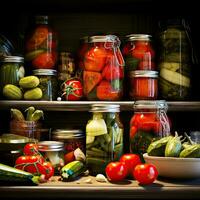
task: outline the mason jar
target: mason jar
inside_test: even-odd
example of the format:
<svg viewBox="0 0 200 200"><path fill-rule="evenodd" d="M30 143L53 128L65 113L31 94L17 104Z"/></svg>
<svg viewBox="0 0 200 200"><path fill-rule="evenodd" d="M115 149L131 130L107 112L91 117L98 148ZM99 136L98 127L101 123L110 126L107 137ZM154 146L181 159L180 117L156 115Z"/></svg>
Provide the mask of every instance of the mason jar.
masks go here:
<svg viewBox="0 0 200 200"><path fill-rule="evenodd" d="M191 42L191 37L189 27L185 20L181 19L177 19L173 20L169 20L165 23L160 23L160 32L159 36L160 42L160 49L159 62L158 66L160 71L159 85L160 97L169 100L186 100L190 98L191 92L191 79L193 50Z"/></svg>
<svg viewBox="0 0 200 200"><path fill-rule="evenodd" d="M46 161L49 161L51 163L55 170L55 174L59 175L60 173L61 168L64 166L64 144L63 142L55 141L42 141L38 143L38 149L41 154L42 154Z"/></svg>
<svg viewBox="0 0 200 200"><path fill-rule="evenodd" d="M105 174L105 168L108 163L112 161L116 161L120 158L123 153L123 126L120 120L119 115L120 109L119 105L94 104L91 109L92 115L86 126L86 163L90 173L94 175L99 174L97 173Z"/></svg>
<svg viewBox="0 0 200 200"><path fill-rule="evenodd" d="M156 100L158 95L158 73L157 71L143 70L138 70L134 71L131 71L129 74L129 78L130 82L129 87L129 95L130 99L135 100Z"/></svg>
<svg viewBox="0 0 200 200"><path fill-rule="evenodd" d="M154 70L156 69L154 60L155 56L155 52L152 43L152 36L147 34L132 34L125 36L127 37L127 41L122 51L125 58L126 66L127 71L142 70Z"/></svg>
<svg viewBox="0 0 200 200"><path fill-rule="evenodd" d="M135 101L133 109L134 110L134 114L131 119L130 124L130 152L138 154L142 157L142 155L147 152L146 151L148 147L153 140L157 138L161 138L170 135L170 127L169 120L167 114L167 108L168 108L167 104L165 100L151 101L146 101L142 100L140 101Z"/></svg>
<svg viewBox="0 0 200 200"><path fill-rule="evenodd" d="M57 75L57 71L56 70L46 69L36 69L38 70L33 70L33 74L39 78L40 82L39 86L38 87L42 90L43 94L42 98L40 99L43 100L52 101L57 99L58 91Z"/></svg>
<svg viewBox="0 0 200 200"><path fill-rule="evenodd" d="M49 17L47 16L39 16L39 15L34 17L33 23L30 23L30 26L27 31L25 39L25 57L26 65L27 67L31 66L31 69L56 69L57 55L57 37L56 33L53 29L49 22Z"/></svg>
<svg viewBox="0 0 200 200"><path fill-rule="evenodd" d="M84 65L83 78L84 94L87 100L107 100L111 101L118 100L122 99L123 93L124 66L124 61L120 49L119 50L120 45L120 41L118 37L113 35L106 35L102 36L93 36L89 38L89 48L84 57Z"/></svg>
<svg viewBox="0 0 200 200"><path fill-rule="evenodd" d="M0 34L0 61L3 57L7 56L11 56L14 50L14 48L12 44L4 35Z"/></svg>
<svg viewBox="0 0 200 200"><path fill-rule="evenodd" d="M2 95L3 87L7 84L12 84L17 86L19 85L19 81L23 76L24 78L25 73L24 64L24 58L19 56L5 56L7 57L3 57L0 62L0 92Z"/></svg>

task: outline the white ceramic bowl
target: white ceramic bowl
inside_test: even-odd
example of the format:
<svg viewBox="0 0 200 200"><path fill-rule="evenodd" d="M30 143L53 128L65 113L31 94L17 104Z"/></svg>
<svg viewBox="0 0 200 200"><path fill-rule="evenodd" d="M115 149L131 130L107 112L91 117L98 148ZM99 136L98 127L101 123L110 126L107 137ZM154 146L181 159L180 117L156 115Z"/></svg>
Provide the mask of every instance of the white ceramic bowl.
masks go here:
<svg viewBox="0 0 200 200"><path fill-rule="evenodd" d="M148 156L148 154L146 152L143 156L146 163L150 163L156 166L157 170L158 170L159 176L171 178L200 178L200 158L180 158L168 157L164 157Z"/></svg>

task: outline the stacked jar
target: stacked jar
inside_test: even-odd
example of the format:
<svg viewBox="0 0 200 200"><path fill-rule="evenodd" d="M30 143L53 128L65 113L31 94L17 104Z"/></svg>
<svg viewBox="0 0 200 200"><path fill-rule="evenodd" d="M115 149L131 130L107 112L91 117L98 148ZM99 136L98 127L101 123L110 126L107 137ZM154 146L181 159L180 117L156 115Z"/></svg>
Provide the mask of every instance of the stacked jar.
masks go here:
<svg viewBox="0 0 200 200"><path fill-rule="evenodd" d="M43 100L55 100L57 95L57 93L55 96L55 91L54 85L55 87L55 81L53 81L53 80L55 76L57 81L57 72L56 68L57 60L57 36L55 32L49 23L49 17L47 16L35 16L34 21L27 33L25 43L25 56L26 66L28 73L40 76L40 77L44 82L40 84L41 88L44 92L43 96Z"/></svg>
<svg viewBox="0 0 200 200"><path fill-rule="evenodd" d="M125 57L127 73L127 75L129 78L129 95L130 99L135 100L153 100L157 99L158 92L157 83L158 73L155 69L155 65L154 61L155 53L152 47L151 41L151 37L150 35L142 34L132 34L127 36L128 38L127 44L125 45L123 49L123 53Z"/></svg>
<svg viewBox="0 0 200 200"><path fill-rule="evenodd" d="M102 36L93 36L89 38L89 48L84 57L84 65L83 78L84 94L87 100L121 100L123 95L123 89L124 67L124 61L121 52L119 48L120 44L120 41L118 37L113 35L106 35Z"/></svg>

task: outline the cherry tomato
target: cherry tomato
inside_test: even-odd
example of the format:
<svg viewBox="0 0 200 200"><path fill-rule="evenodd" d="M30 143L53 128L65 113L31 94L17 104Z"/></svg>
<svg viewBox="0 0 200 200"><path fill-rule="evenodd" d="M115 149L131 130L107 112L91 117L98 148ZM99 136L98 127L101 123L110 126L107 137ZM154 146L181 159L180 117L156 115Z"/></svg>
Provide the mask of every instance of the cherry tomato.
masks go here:
<svg viewBox="0 0 200 200"><path fill-rule="evenodd" d="M127 174L128 174L128 170L125 164L126 163L120 162L110 162L106 167L106 175L109 181L121 181L126 178Z"/></svg>
<svg viewBox="0 0 200 200"><path fill-rule="evenodd" d="M102 70L104 66L106 61L106 57L107 55L106 51L103 47L99 47L98 46L91 48L88 52L87 51L85 55L84 64L85 70L98 72L102 71Z"/></svg>
<svg viewBox="0 0 200 200"><path fill-rule="evenodd" d="M82 84L80 80L75 78L73 78L68 80L62 84L62 90L63 92L62 96L64 96L65 100L73 101L80 100L82 98L83 94L83 88Z"/></svg>
<svg viewBox="0 0 200 200"><path fill-rule="evenodd" d="M131 175L132 175L132 173L136 165L141 164L141 161L139 155L130 153L128 153L123 155L122 155L120 159L120 162L124 162L128 170L128 174Z"/></svg>
<svg viewBox="0 0 200 200"><path fill-rule="evenodd" d="M140 164L136 166L133 172L133 176L139 183L143 185L147 185L152 183L156 180L158 176L158 172L156 168L153 164Z"/></svg>
<svg viewBox="0 0 200 200"><path fill-rule="evenodd" d="M39 154L38 147L38 145L34 143L29 143L25 145L23 151L24 155L35 155Z"/></svg>
<svg viewBox="0 0 200 200"><path fill-rule="evenodd" d="M40 168L40 170L39 168L40 173L45 175L45 179L47 180L54 175L54 170L55 172L54 168L50 162L44 162Z"/></svg>

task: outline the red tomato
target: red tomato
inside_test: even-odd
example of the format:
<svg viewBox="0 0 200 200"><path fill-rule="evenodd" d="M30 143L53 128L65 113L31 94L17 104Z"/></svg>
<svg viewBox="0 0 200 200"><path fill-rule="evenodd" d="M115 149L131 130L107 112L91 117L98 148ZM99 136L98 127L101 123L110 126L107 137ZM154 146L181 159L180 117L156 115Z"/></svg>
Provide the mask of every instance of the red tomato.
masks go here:
<svg viewBox="0 0 200 200"><path fill-rule="evenodd" d="M153 183L157 178L158 176L158 172L156 168L153 164L140 164L136 166L133 172L133 176L140 184L145 185Z"/></svg>
<svg viewBox="0 0 200 200"><path fill-rule="evenodd" d="M138 130L136 126L131 126L130 133L130 138L133 138L137 132L137 130Z"/></svg>
<svg viewBox="0 0 200 200"><path fill-rule="evenodd" d="M102 71L103 68L106 62L106 58L107 54L105 49L103 47L99 47L98 46L91 48L88 52L87 51L85 55L84 64L85 70L98 72Z"/></svg>
<svg viewBox="0 0 200 200"><path fill-rule="evenodd" d="M129 53L132 48L132 44L130 42L128 43L123 47L122 52L123 56L128 56Z"/></svg>
<svg viewBox="0 0 200 200"><path fill-rule="evenodd" d="M126 178L127 174L128 174L128 170L125 164L126 163L118 162L110 162L106 167L105 172L106 170L106 175L109 181L121 181Z"/></svg>
<svg viewBox="0 0 200 200"><path fill-rule="evenodd" d="M47 180L54 175L54 168L50 162L44 162L40 168L40 170L39 168L40 173L45 175L45 179Z"/></svg>
<svg viewBox="0 0 200 200"><path fill-rule="evenodd" d="M118 66L106 65L104 68L104 69L102 73L102 77L109 81L112 80L118 79L122 79L124 76L124 71L122 66Z"/></svg>
<svg viewBox="0 0 200 200"><path fill-rule="evenodd" d="M82 98L83 94L83 87L81 81L75 78L73 78L68 80L62 84L62 89L63 93L62 96L64 96L66 100L73 101L80 100Z"/></svg>
<svg viewBox="0 0 200 200"><path fill-rule="evenodd" d="M128 171L128 174L131 175L132 175L132 173L136 165L141 164L141 162L140 157L136 154L129 153L122 155L120 159L120 162L124 162L127 167Z"/></svg>
<svg viewBox="0 0 200 200"><path fill-rule="evenodd" d="M155 63L150 60L143 60L139 62L138 70L155 70Z"/></svg>
<svg viewBox="0 0 200 200"><path fill-rule="evenodd" d="M38 149L38 145L34 143L29 143L25 145L23 151L24 155L38 155L39 153Z"/></svg>

